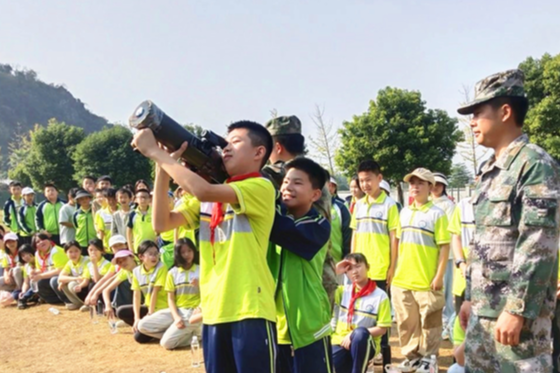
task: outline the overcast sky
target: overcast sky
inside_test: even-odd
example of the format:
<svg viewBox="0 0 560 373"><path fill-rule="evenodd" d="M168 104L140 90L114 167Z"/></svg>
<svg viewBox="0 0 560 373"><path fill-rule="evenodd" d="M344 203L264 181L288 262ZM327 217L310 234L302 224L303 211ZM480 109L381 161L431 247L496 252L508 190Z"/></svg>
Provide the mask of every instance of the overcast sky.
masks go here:
<svg viewBox="0 0 560 373"><path fill-rule="evenodd" d="M528 56L540 57L545 52L560 53L560 1L472 1L439 0L345 1L258 1L254 0L188 1L24 1L0 0L0 62L35 70L41 79L49 83L63 84L93 112L113 122L125 123L137 104L150 98L180 123L193 122L220 132L231 120L250 119L265 123L274 108L281 114L296 114L301 118L307 135L315 133L310 118L316 104L324 105L326 118L338 125L365 111L379 89L390 86L420 91L430 107L444 109L453 115L461 99L460 88L498 71L515 67Z"/></svg>

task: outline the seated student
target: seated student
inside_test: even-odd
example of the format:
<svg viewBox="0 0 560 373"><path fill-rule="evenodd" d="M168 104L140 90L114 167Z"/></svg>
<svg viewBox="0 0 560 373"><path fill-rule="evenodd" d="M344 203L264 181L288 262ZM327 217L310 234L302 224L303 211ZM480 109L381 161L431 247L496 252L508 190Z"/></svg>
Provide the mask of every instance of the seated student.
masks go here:
<svg viewBox="0 0 560 373"><path fill-rule="evenodd" d="M95 284L105 276L111 269L111 262L104 258L103 255L105 253L103 243L100 239L96 238L91 240L90 241L88 247L88 253L90 261L87 264L84 270L83 274L83 278L90 281L88 288L91 290Z"/></svg>
<svg viewBox="0 0 560 373"><path fill-rule="evenodd" d="M57 245L60 245L60 239L59 234L60 230L58 222L59 214L64 202L58 196L58 190L53 183L46 183L44 186L44 194L47 199L39 204L36 211L36 227L39 232L48 235L49 239Z"/></svg>
<svg viewBox="0 0 560 373"><path fill-rule="evenodd" d="M111 235L121 235L126 237L127 233L127 229L129 218L131 211L130 207L133 194L128 188L122 188L117 191L117 200L120 207L117 211L113 213L113 217L111 229Z"/></svg>
<svg viewBox="0 0 560 373"><path fill-rule="evenodd" d="M4 235L4 256L0 264L3 269L3 275L0 279L0 290L11 291L20 291L22 287L23 279L22 269L19 264L18 255L18 238L17 234L11 232Z"/></svg>
<svg viewBox="0 0 560 373"><path fill-rule="evenodd" d="M453 328L452 339L454 348L453 353L456 363L449 367L448 373L465 373L465 332L461 326L459 317L455 317L455 320L453 324Z"/></svg>
<svg viewBox="0 0 560 373"><path fill-rule="evenodd" d="M23 244L19 249L18 254L20 263L23 265L23 283L21 291L17 297L13 297L18 301L17 305L18 309L26 309L30 303L36 304L39 298L38 294L34 290L34 285L30 279L35 270L35 258L34 254L35 252L30 244Z"/></svg>
<svg viewBox="0 0 560 373"><path fill-rule="evenodd" d="M75 241L84 249L83 255L87 255L87 249L88 243L91 239L96 238L96 233L94 224L94 220L91 203L92 197L89 193L83 190L79 190L76 195L76 201L79 207L78 207L73 216L73 223L76 230L75 235Z"/></svg>
<svg viewBox="0 0 560 373"><path fill-rule="evenodd" d="M36 258L35 271L31 276L30 280L38 283L38 293L41 299L47 303L52 304L69 303L69 301L63 292L58 290L58 276L68 261L68 258L61 247L55 246L46 233L37 233L32 240L32 246L36 251L35 260Z"/></svg>
<svg viewBox="0 0 560 373"><path fill-rule="evenodd" d="M330 341L331 327L330 303L322 282L323 265L328 247L327 243L331 233L331 227L328 221L313 208L313 203L321 197L321 191L326 181L326 173L322 167L309 158L296 158L285 165L286 173L280 189L282 201L278 206L271 234L270 241L277 245L275 258L269 253L269 263L275 261L279 264L272 264L273 276L277 279L276 306L278 343L276 368L278 372L332 372L332 354Z"/></svg>
<svg viewBox="0 0 560 373"><path fill-rule="evenodd" d="M165 287L168 297L168 308L160 310L143 318L138 325L138 330L143 334L160 340L161 346L169 350L189 346L193 335L201 339L201 325L190 325L189 320L194 310L200 303L200 293L198 285L199 277L199 267L195 264L196 248L193 242L187 239L182 239L174 246L174 267L168 272Z"/></svg>
<svg viewBox="0 0 560 373"><path fill-rule="evenodd" d="M22 191L23 198L24 202L23 206L19 210L17 216L20 229L19 236L19 245L26 243L30 245L32 237L37 231L35 220L36 220L36 216L37 206L34 200L35 198L35 194L32 188L28 187L24 187Z"/></svg>
<svg viewBox="0 0 560 373"><path fill-rule="evenodd" d="M141 242L138 251L139 258L142 264L133 270L132 275L133 305L120 306L117 310L117 317L133 327L134 335L134 339L139 343L148 343L153 338L141 333L138 328L139 323L142 318L147 315L168 307L167 300L167 294L163 290L168 272L166 266L159 260L159 250L155 242L147 240ZM144 296L144 304L141 306L142 298Z"/></svg>
<svg viewBox="0 0 560 373"><path fill-rule="evenodd" d="M368 278L369 264L365 256L360 253L354 253L346 256L344 260L337 264L337 273L346 273L352 284L339 286L335 294L335 306L333 316L333 324L336 323L335 332L332 337L334 366L337 373L362 373L366 372L369 360L373 358L380 349L381 338L391 327L391 306L387 293L377 286L375 282Z"/></svg>
<svg viewBox="0 0 560 373"><path fill-rule="evenodd" d="M138 245L145 240L156 241L157 236L152 225L152 211L150 206L151 200L150 192L146 189L138 189L135 194L138 205L136 209L130 213L128 224L127 233L128 246L133 252L137 253Z"/></svg>
<svg viewBox="0 0 560 373"><path fill-rule="evenodd" d="M97 233L98 238L102 239L104 245L108 247L110 236L111 238L111 230L113 222L113 216L119 209L116 197L116 190L112 188L108 188L99 191L100 197L98 200L103 208L97 211L94 217L94 223Z"/></svg>
<svg viewBox="0 0 560 373"><path fill-rule="evenodd" d="M87 296L89 280L83 277L84 270L89 262L89 258L82 256L82 249L76 241L69 241L64 246L64 250L69 259L59 276L58 283L58 290L62 290L69 300L65 307L69 310L81 309L83 311L90 310L87 307L83 308L80 307L84 306L83 300Z"/></svg>
<svg viewBox="0 0 560 373"><path fill-rule="evenodd" d="M87 305L92 306L96 306L105 289L110 286L113 280L117 277L121 276L117 284L109 292L107 305L110 306L112 302L115 307L127 304L132 304L132 292L130 288L130 283L125 284L124 282L127 278L126 271L121 272L121 268L114 260L107 273L102 278L97 281L90 291L84 302ZM113 235L109 241L109 249L115 254L121 251L128 251L126 239L121 235ZM114 291L113 295L110 294Z"/></svg>
<svg viewBox="0 0 560 373"><path fill-rule="evenodd" d="M131 295L132 276L132 272L138 265L135 255L128 249L117 251L112 262L114 266L118 268L117 272L112 276L102 289L102 293L104 305L104 314L109 318L115 318L114 308L118 309L120 307L132 305L132 295L126 301L115 296L112 301L112 295L113 291L127 288ZM91 304L95 305L96 303Z"/></svg>

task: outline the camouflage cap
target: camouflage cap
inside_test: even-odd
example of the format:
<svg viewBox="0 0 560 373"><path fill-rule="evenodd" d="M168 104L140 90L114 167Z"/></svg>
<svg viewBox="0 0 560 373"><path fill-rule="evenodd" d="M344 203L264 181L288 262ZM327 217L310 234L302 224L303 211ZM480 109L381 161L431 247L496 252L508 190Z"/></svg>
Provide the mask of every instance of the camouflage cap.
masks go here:
<svg viewBox="0 0 560 373"><path fill-rule="evenodd" d="M281 116L272 119L267 122L265 126L268 130L272 136L278 135L297 134L301 134L301 123L299 119L295 116Z"/></svg>
<svg viewBox="0 0 560 373"><path fill-rule="evenodd" d="M524 89L524 73L518 69L514 69L494 74L478 82L475 87L475 95L474 100L457 109L459 114L465 115L473 113L474 107L497 97L526 97Z"/></svg>

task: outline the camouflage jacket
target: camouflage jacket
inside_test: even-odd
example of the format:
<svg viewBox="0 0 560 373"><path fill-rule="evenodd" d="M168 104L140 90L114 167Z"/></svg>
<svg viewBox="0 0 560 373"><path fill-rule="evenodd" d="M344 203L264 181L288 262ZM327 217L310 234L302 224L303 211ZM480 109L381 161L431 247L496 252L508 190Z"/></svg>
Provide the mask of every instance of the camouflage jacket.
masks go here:
<svg viewBox="0 0 560 373"><path fill-rule="evenodd" d="M466 299L472 301L473 311L478 316L496 318L504 311L529 319L551 316L554 310L556 298L559 214L558 204L560 181L558 164L543 150L537 146L529 143L527 135L522 135L512 142L497 160L493 157L483 168L481 178L473 195L476 229L468 260Z"/></svg>

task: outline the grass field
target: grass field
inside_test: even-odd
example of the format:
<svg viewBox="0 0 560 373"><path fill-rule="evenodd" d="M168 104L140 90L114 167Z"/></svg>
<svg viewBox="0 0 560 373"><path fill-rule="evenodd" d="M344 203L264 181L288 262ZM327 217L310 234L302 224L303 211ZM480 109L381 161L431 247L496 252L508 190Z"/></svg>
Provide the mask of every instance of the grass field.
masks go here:
<svg viewBox="0 0 560 373"><path fill-rule="evenodd" d="M104 318L100 318L98 324L92 324L88 314L75 311L68 311L63 307L55 307L60 311L60 315L54 315L48 311L49 306L43 305L19 311L14 307L0 308L0 373L20 372L37 373L66 372L80 373L84 372L109 373L113 372L186 373L203 373L205 368L191 368L191 353L189 349L166 351L156 343L141 345L133 341L131 328L120 328L118 334L112 335ZM440 351L440 371L445 371L451 362L451 343L444 342ZM394 336L391 340L394 364L401 360L397 341ZM382 372L381 367L376 367L376 372Z"/></svg>

